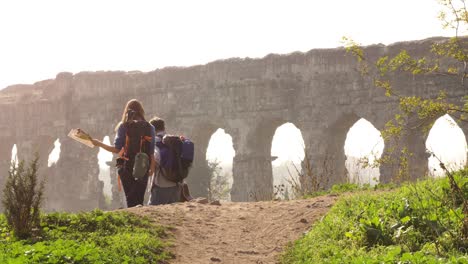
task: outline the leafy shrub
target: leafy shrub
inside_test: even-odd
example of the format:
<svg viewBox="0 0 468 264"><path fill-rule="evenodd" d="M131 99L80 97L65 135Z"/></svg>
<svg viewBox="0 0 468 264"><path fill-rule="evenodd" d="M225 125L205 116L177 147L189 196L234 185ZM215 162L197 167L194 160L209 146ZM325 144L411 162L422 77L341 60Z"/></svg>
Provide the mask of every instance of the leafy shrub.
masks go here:
<svg viewBox="0 0 468 264"><path fill-rule="evenodd" d="M465 254L468 247L467 241L463 238L462 233L464 217L461 204L454 207L449 179L445 178L436 180L429 180L411 184L407 184L392 192L374 191L367 191L343 197L322 221L316 224L310 232L288 249L283 258L283 263L433 263L468 263L468 258ZM464 195L468 195L468 170L465 169L455 174L455 178L462 188Z"/></svg>
<svg viewBox="0 0 468 264"><path fill-rule="evenodd" d="M14 240L10 235L10 231L4 217L0 217L0 263L162 263L172 257L170 253L165 251L166 243L162 242L161 238L165 237L164 229L152 224L146 219L124 212L104 212L96 210L91 212L78 214L60 213L53 213L41 216L42 233L36 237L24 240Z"/></svg>
<svg viewBox="0 0 468 264"><path fill-rule="evenodd" d="M37 173L38 169L38 155L32 160L27 169L25 169L24 161L20 161L17 166L16 161L11 162L9 173L4 189L2 202L7 222L12 228L15 236L19 238L25 238L31 236L33 229L38 227L39 223L39 212L43 194L44 185L44 181L41 181L38 185L38 177Z"/></svg>
<svg viewBox="0 0 468 264"><path fill-rule="evenodd" d="M287 183L291 186L291 197L302 197L314 194L325 192L326 185L328 184L331 176L334 175L333 166L333 156L326 154L323 159L319 163L321 165L317 167L312 166L312 161L310 155L304 147L304 158L301 162L300 168L293 163L291 163L295 173L288 170L288 176L286 179ZM298 176L294 177L294 173ZM278 189L274 191L278 193ZM320 170L315 170L320 167Z"/></svg>

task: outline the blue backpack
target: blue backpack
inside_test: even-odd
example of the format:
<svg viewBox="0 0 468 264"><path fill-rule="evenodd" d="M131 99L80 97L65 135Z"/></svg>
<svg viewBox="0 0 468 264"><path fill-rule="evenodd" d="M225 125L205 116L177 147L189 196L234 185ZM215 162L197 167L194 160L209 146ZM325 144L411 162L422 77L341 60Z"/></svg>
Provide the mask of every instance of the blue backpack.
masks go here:
<svg viewBox="0 0 468 264"><path fill-rule="evenodd" d="M192 141L181 136L165 135L160 141L156 142L156 146L159 148L160 158L160 165L159 167L163 177L170 181L175 182L182 182L188 176L189 170L192 165L194 157L194 145Z"/></svg>

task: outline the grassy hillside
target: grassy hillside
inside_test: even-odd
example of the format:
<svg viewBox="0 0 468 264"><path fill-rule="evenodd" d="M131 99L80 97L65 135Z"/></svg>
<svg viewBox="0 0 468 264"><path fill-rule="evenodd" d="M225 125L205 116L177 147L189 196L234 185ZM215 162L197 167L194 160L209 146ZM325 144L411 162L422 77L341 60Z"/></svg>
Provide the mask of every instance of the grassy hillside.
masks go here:
<svg viewBox="0 0 468 264"><path fill-rule="evenodd" d="M165 250L166 246L160 239L165 236L164 228L153 225L147 220L125 212L104 212L96 210L91 212L78 214L60 213L45 214L41 216L41 231L37 230L33 237L27 240L15 240L7 226L5 218L2 214L0 220L0 263L160 263L168 259L172 256Z"/></svg>
<svg viewBox="0 0 468 264"><path fill-rule="evenodd" d="M337 203L323 220L315 224L305 236L291 245L282 258L282 263L436 263L468 263L468 242L462 235L463 214L461 200L453 198L448 179L428 180L405 185L392 191L366 191L345 195ZM468 169L456 173L456 178L462 190L464 199L468 199Z"/></svg>

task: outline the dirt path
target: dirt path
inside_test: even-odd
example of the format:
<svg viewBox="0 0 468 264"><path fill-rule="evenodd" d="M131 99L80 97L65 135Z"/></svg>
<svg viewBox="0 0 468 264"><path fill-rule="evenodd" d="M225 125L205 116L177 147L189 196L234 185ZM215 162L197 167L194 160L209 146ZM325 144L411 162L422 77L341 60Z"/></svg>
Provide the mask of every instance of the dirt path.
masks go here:
<svg viewBox="0 0 468 264"><path fill-rule="evenodd" d="M129 211L155 219L159 223L174 227L174 252L176 257L171 263L187 264L204 263L258 263L276 263L277 258L287 244L299 238L303 233L309 229L311 224L325 214L337 198L330 195L307 200L258 202L246 203L223 203L219 205L213 205L194 203L189 203L159 206L134 208L128 209Z"/></svg>

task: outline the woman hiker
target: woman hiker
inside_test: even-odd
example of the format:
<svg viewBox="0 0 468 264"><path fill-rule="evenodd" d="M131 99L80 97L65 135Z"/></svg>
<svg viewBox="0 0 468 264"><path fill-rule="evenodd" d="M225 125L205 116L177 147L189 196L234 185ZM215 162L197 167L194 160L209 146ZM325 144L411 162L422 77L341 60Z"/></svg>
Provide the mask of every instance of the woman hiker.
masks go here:
<svg viewBox="0 0 468 264"><path fill-rule="evenodd" d="M113 153L119 154L117 161L119 187L122 183L127 203L127 207L133 207L139 205L143 205L144 197L148 181L148 176L153 174L155 169L154 147L155 145L155 130L153 126L145 120L145 113L142 104L136 99L129 100L124 109L121 120L115 129L117 133L115 139L113 147L95 139L91 139L93 144L106 150ZM146 162L149 166L140 178L135 176L139 162L135 163L136 156L141 153L145 153L148 155Z"/></svg>

